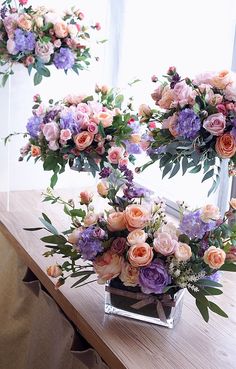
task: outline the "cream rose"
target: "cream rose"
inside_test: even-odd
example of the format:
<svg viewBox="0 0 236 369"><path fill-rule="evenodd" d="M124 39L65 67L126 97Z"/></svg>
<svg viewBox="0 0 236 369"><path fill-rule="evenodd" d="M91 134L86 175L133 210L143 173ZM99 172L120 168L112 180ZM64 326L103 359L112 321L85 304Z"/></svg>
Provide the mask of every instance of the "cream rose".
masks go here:
<svg viewBox="0 0 236 369"><path fill-rule="evenodd" d="M174 254L175 258L179 261L186 261L190 259L192 255L191 247L188 244L179 242Z"/></svg>
<svg viewBox="0 0 236 369"><path fill-rule="evenodd" d="M84 221L84 226L87 227L88 227L97 223L98 217L99 217L98 214L93 213L89 213L85 216Z"/></svg>
<svg viewBox="0 0 236 369"><path fill-rule="evenodd" d="M81 228L76 228L78 229L74 229L71 234L69 234L68 238L68 242L72 244L76 244L78 241L80 235L83 229Z"/></svg>
<svg viewBox="0 0 236 369"><path fill-rule="evenodd" d="M85 131L82 132L78 134L74 137L74 141L77 149L81 151L85 150L86 148L90 146L93 141L94 137L94 136L91 132Z"/></svg>
<svg viewBox="0 0 236 369"><path fill-rule="evenodd" d="M214 269L218 269L224 264L226 257L226 253L221 249L214 246L210 246L204 253L203 259L206 264L209 265L210 268Z"/></svg>
<svg viewBox="0 0 236 369"><path fill-rule="evenodd" d="M107 226L110 231L118 231L126 229L126 222L124 212L113 212L109 214L107 218Z"/></svg>
<svg viewBox="0 0 236 369"><path fill-rule="evenodd" d="M153 258L153 250L148 243L141 243L139 244L138 244L131 246L128 252L128 259L131 265L135 267L138 267L145 266L151 263L151 262Z"/></svg>
<svg viewBox="0 0 236 369"><path fill-rule="evenodd" d="M103 197L106 197L108 195L109 185L106 181L102 181L98 183L97 186L97 190L99 195Z"/></svg>
<svg viewBox="0 0 236 369"><path fill-rule="evenodd" d="M66 22L62 21L63 22L58 22L54 24L54 29L55 35L59 38L64 38L68 36L68 27Z"/></svg>
<svg viewBox="0 0 236 369"><path fill-rule="evenodd" d="M232 77L229 71L225 70L224 70L213 76L211 80L211 84L215 87L219 89L225 89L227 85L229 85L232 81Z"/></svg>
<svg viewBox="0 0 236 369"><path fill-rule="evenodd" d="M132 286L134 287L138 285L139 269L131 265L127 262L123 261L122 263L122 267L121 272L119 277L125 286Z"/></svg>
<svg viewBox="0 0 236 369"><path fill-rule="evenodd" d="M207 223L211 221L212 220L216 220L220 219L220 212L218 207L211 204L206 204L202 209L201 218L203 222Z"/></svg>
<svg viewBox="0 0 236 369"><path fill-rule="evenodd" d="M156 252L158 252L165 256L173 254L178 246L178 243L175 238L174 240L168 233L164 232L157 234L157 236L155 239L154 237L153 246Z"/></svg>
<svg viewBox="0 0 236 369"><path fill-rule="evenodd" d="M221 113L217 113L209 116L208 117L208 118L204 120L203 125L203 126L207 131L213 135L217 136L221 136L224 132L226 125L226 121L225 116Z"/></svg>
<svg viewBox="0 0 236 369"><path fill-rule="evenodd" d="M49 266L47 269L47 275L51 277L56 278L60 276L61 274L62 276L62 270L59 265L51 265L53 266Z"/></svg>
<svg viewBox="0 0 236 369"><path fill-rule="evenodd" d="M128 242L131 246L137 244L144 243L146 241L147 237L147 235L144 230L140 229L135 229L134 231L130 232L128 236L127 235L127 240Z"/></svg>
<svg viewBox="0 0 236 369"><path fill-rule="evenodd" d="M113 120L113 116L111 112L109 111L101 111L103 112L99 112L96 117L101 123L104 128L106 128L112 125Z"/></svg>
<svg viewBox="0 0 236 369"><path fill-rule="evenodd" d="M133 205L128 205L125 210L125 217L127 225L127 230L132 231L136 229L143 229L147 223L150 218L150 214L149 212L144 206L140 205L132 204Z"/></svg>
<svg viewBox="0 0 236 369"><path fill-rule="evenodd" d="M78 30L75 24L69 24L68 27L68 31L71 38L74 39L76 38L78 34Z"/></svg>
<svg viewBox="0 0 236 369"><path fill-rule="evenodd" d="M96 281L100 284L104 284L107 281L112 279L116 277L120 274L121 270L122 257L116 254L114 254L110 251L106 251L103 255L99 256L93 261L93 265L94 269L98 276L98 281Z"/></svg>
<svg viewBox="0 0 236 369"><path fill-rule="evenodd" d="M15 55L17 54L17 51L15 49L15 41L12 39L8 39L7 42L7 51L10 53L8 54Z"/></svg>
<svg viewBox="0 0 236 369"><path fill-rule="evenodd" d="M24 13L25 14L21 14L18 18L17 23L19 27L26 31L30 31L32 28L32 20L30 16L28 14Z"/></svg>

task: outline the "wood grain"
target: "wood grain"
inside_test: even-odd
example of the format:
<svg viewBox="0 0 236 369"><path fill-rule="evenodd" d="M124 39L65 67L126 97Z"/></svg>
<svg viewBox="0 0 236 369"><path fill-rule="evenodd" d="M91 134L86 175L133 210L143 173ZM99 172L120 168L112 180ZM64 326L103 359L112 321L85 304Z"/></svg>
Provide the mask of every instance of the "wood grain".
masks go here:
<svg viewBox="0 0 236 369"><path fill-rule="evenodd" d="M66 314L75 324L81 333L98 352L111 369L195 369L236 369L236 316L235 312L236 300L236 273L223 273L224 294L213 299L229 314L229 319L224 319L212 313L208 324L203 321L196 308L193 298L186 293L184 300L184 306L181 320L173 330L121 317L104 314L104 287L95 283L76 289L71 289L69 285L62 286L59 290L55 290L54 285L55 280L50 279L45 273L46 267L60 260L60 258L46 259L42 255L45 250L40 239L45 232L26 232L22 228L41 226L38 219L42 211L46 212L59 230L63 230L68 225L65 216L59 206L40 202L40 192L36 191L10 192L10 211L6 212L6 194L0 194L0 230L11 243L25 263L34 273ZM78 191L72 190L70 191L60 191L66 199L78 196Z"/></svg>

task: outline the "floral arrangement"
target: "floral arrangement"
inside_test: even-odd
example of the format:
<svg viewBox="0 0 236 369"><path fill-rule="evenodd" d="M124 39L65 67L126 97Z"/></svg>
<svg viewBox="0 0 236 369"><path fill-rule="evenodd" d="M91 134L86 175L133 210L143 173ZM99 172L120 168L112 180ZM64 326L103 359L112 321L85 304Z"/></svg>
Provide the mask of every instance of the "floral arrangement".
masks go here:
<svg viewBox="0 0 236 369"><path fill-rule="evenodd" d="M151 95L158 109L152 109L146 105L141 106L142 121L147 122L149 127L150 146L148 151L151 161L144 165L141 170L158 160L160 166L163 170L163 177L169 173L169 178L173 177L182 167L183 175L189 168L191 173L196 173L202 170L204 174L202 181L213 178L213 184L208 194L216 189L219 183L220 163L223 159L229 159L229 175L235 175L236 163L236 79L234 74L224 71L218 73L212 72L200 74L193 79L180 77L175 67L170 67L162 82L155 76L151 77L154 82L158 82L158 86Z"/></svg>
<svg viewBox="0 0 236 369"><path fill-rule="evenodd" d="M89 171L94 175L104 167L104 163L111 163L114 167L134 161L134 154L142 152L142 141L139 132L142 128L139 122L137 114L132 113L132 98L128 100L127 104L123 109L121 108L125 97L113 89L109 90L107 86L104 85L100 87L96 86L96 97L83 95L77 96L68 96L62 101L54 103L51 99L47 107L43 104L39 95L34 96L33 116L28 120L27 127L27 132L24 136L29 136L29 141L21 150L20 160L27 156L27 160L32 157L37 161L42 159L44 171L53 171L53 175L51 181L51 188L57 183L58 174L63 172L67 163L79 171ZM5 140L6 142L14 134L10 134Z"/></svg>
<svg viewBox="0 0 236 369"><path fill-rule="evenodd" d="M77 278L72 287L76 287L96 281L101 284L118 278L124 287L138 287L142 293L150 295L166 294L186 288L196 300L196 304L204 319L208 322L210 310L222 316L227 317L224 311L207 297L221 294L219 279L222 270L236 271L236 225L229 222L236 214L236 199L231 200L229 209L222 218L218 208L209 204L198 209L190 210L183 203L179 204L180 213L180 219L177 225L167 219L164 202L159 199L154 200L149 191L134 184L132 172L125 166L115 169L107 165L100 173L101 180L96 187L101 197L107 198L110 208L98 214L92 205L93 195L87 191L80 193L80 201L81 207L76 207L74 200L65 201L59 197L54 196L50 188L46 194L43 200L64 205L64 211L71 219L71 227L60 234L46 215L41 218L43 228L25 229L29 231L45 229L51 234L40 238L50 250L43 254L47 257L57 254L67 258L61 265L52 265L46 270L49 276L59 278L56 284L57 289L69 278ZM96 279L87 280L94 274Z"/></svg>
<svg viewBox="0 0 236 369"><path fill-rule="evenodd" d="M55 11L44 7L39 7L33 10L32 6L27 6L28 0L18 0L13 4L13 0L4 0L0 12L0 66L6 66L6 70L2 72L2 85L4 86L9 76L13 74L12 67L14 63L22 63L28 70L29 74L35 69L34 82L35 86L41 82L43 77L49 77L50 73L48 66L53 65L58 69L62 69L66 72L71 69L78 74L80 70L87 68L91 57L90 53L89 42L90 36L88 27L81 23L85 15L75 7L66 11L62 16ZM98 29L102 27L97 23L89 28Z"/></svg>

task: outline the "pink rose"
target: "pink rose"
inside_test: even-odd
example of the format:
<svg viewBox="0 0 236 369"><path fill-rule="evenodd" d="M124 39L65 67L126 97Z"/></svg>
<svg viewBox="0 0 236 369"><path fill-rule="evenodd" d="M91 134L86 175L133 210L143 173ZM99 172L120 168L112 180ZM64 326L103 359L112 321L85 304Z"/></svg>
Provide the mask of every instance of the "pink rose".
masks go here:
<svg viewBox="0 0 236 369"><path fill-rule="evenodd" d="M59 145L57 141L49 141L49 142L48 146L50 150L55 151L57 151L59 149Z"/></svg>
<svg viewBox="0 0 236 369"><path fill-rule="evenodd" d="M15 51L15 41L12 39L8 39L7 42L7 51L10 53L8 54L15 55L17 54L17 51Z"/></svg>
<svg viewBox="0 0 236 369"><path fill-rule="evenodd" d="M196 93L190 86L189 87L185 81L177 82L173 90L173 106L175 107L179 105L182 107L183 107L186 105L193 105L195 100L196 94Z"/></svg>
<svg viewBox="0 0 236 369"><path fill-rule="evenodd" d="M90 114L91 110L89 105L85 103L82 103L82 102L78 104L76 109L78 112L87 113L85 114Z"/></svg>
<svg viewBox="0 0 236 369"><path fill-rule="evenodd" d="M76 244L78 241L81 233L83 229L81 228L76 228L78 229L74 229L71 234L69 234L68 238L68 242L72 244Z"/></svg>
<svg viewBox="0 0 236 369"><path fill-rule="evenodd" d="M201 216L201 220L206 223L208 223L212 220L217 220L221 218L220 212L218 207L211 204L208 204L202 208Z"/></svg>
<svg viewBox="0 0 236 369"><path fill-rule="evenodd" d="M75 136L74 139L75 144L78 150L82 151L84 150L91 145L92 141L93 143L94 136L93 134L87 131L83 131Z"/></svg>
<svg viewBox="0 0 236 369"><path fill-rule="evenodd" d="M157 234L157 235L153 242L153 244L155 251L160 253L165 256L173 254L178 246L178 242L169 235L168 233L164 232Z"/></svg>
<svg viewBox="0 0 236 369"><path fill-rule="evenodd" d="M63 22L58 22L54 24L54 29L55 35L59 38L63 38L67 37L68 33L68 27L66 23L67 22L61 21Z"/></svg>
<svg viewBox="0 0 236 369"><path fill-rule="evenodd" d="M80 193L80 204L83 205L83 204L87 205L91 202L92 202L93 195L94 194L88 191L83 191L81 192Z"/></svg>
<svg viewBox="0 0 236 369"><path fill-rule="evenodd" d="M45 42L37 41L35 47L35 54L40 58L43 63L48 63L50 60L51 55L53 54L54 50L53 44L50 42Z"/></svg>
<svg viewBox="0 0 236 369"><path fill-rule="evenodd" d="M101 123L104 128L106 128L112 125L113 120L113 116L111 112L109 111L103 111L99 113L98 113L96 117L100 123Z"/></svg>
<svg viewBox="0 0 236 369"><path fill-rule="evenodd" d="M92 122L90 122L87 127L87 130L92 133L95 134L98 132L98 127L96 123Z"/></svg>
<svg viewBox="0 0 236 369"><path fill-rule="evenodd" d="M123 148L115 146L113 146L108 150L107 157L108 161L112 164L118 164L120 159L124 158L123 157Z"/></svg>
<svg viewBox="0 0 236 369"><path fill-rule="evenodd" d="M4 17L3 23L6 30L7 34L10 39L14 39L14 32L17 27L17 17L14 13L14 15L10 15L5 18Z"/></svg>
<svg viewBox="0 0 236 369"><path fill-rule="evenodd" d="M83 112L79 110L76 110L74 114L74 117L76 121L82 129L87 129L89 122L89 118L88 114Z"/></svg>
<svg viewBox="0 0 236 369"><path fill-rule="evenodd" d="M156 102L156 105L158 105L163 109L170 109L172 106L174 99L174 94L173 89L169 89L169 88L170 87L166 86L163 91L161 99L157 102L159 103Z"/></svg>
<svg viewBox="0 0 236 369"><path fill-rule="evenodd" d="M163 94L164 94L167 89L168 91L168 87L163 85L164 84L162 84L158 86L151 95L152 99L154 100L156 105L158 105L159 100L161 99Z"/></svg>
<svg viewBox="0 0 236 369"><path fill-rule="evenodd" d="M221 136L224 132L226 125L226 121L225 116L221 113L211 114L207 119L204 120L203 125L204 128L213 135L216 136Z"/></svg>
<svg viewBox="0 0 236 369"><path fill-rule="evenodd" d="M51 277L56 278L60 276L61 274L62 276L62 270L60 266L58 265L51 265L53 266L49 266L47 269L47 275Z"/></svg>
<svg viewBox="0 0 236 369"><path fill-rule="evenodd" d="M128 262L122 261L121 270L120 276L119 277L125 286L130 286L134 287L138 285L139 269L129 264Z"/></svg>
<svg viewBox="0 0 236 369"><path fill-rule="evenodd" d="M176 259L179 261L186 261L190 259L192 255L191 247L185 243L183 243L179 242L174 254Z"/></svg>
<svg viewBox="0 0 236 369"><path fill-rule="evenodd" d="M26 5L28 1L29 0L19 0L19 3L22 5Z"/></svg>
<svg viewBox="0 0 236 369"><path fill-rule="evenodd" d="M82 102L85 97L85 95L68 95L64 98L64 102L67 104L72 105L77 105Z"/></svg>
<svg viewBox="0 0 236 369"><path fill-rule="evenodd" d="M131 265L135 267L139 267L146 266L151 263L151 262L153 258L153 251L149 244L145 243L141 243L139 244L138 244L131 246L128 252L128 259Z"/></svg>
<svg viewBox="0 0 236 369"><path fill-rule="evenodd" d="M103 284L107 281L112 279L116 277L120 274L121 270L122 257L109 251L108 251L97 257L96 258L93 262L93 265L94 269L98 276L98 282L99 284Z"/></svg>
<svg viewBox="0 0 236 369"><path fill-rule="evenodd" d="M224 91L225 98L230 101L234 101L235 103L236 99L236 82L235 82L233 83L232 83L226 86L225 90Z"/></svg>
<svg viewBox="0 0 236 369"><path fill-rule="evenodd" d="M121 158L119 161L118 165L121 166L127 166L129 162L129 160L126 156L125 158Z"/></svg>
<svg viewBox="0 0 236 369"><path fill-rule="evenodd" d="M45 137L47 141L55 141L59 138L60 132L59 128L57 123L52 121L44 125L42 130L43 134Z"/></svg>
<svg viewBox="0 0 236 369"><path fill-rule="evenodd" d="M91 226L92 225L97 224L98 216L99 218L98 214L92 213L93 212L89 213L85 216L85 217L83 221L84 222L84 226L87 227Z"/></svg>
<svg viewBox="0 0 236 369"><path fill-rule="evenodd" d="M71 139L72 135L71 131L69 130L71 129L62 129L60 133L60 139L64 141L69 141L67 140Z"/></svg>
<svg viewBox="0 0 236 369"><path fill-rule="evenodd" d="M35 63L35 59L32 55L28 55L30 56L27 56L24 62L24 63L26 66L27 67L30 65Z"/></svg>
<svg viewBox="0 0 236 369"><path fill-rule="evenodd" d="M199 74L195 77L193 81L194 83L194 84L198 85L205 84L211 85L212 78L217 74L214 72L205 72L200 74Z"/></svg>
<svg viewBox="0 0 236 369"><path fill-rule="evenodd" d="M92 113L96 115L100 113L101 111L102 113L103 105L101 103L94 101L88 101L88 105L92 112Z"/></svg>

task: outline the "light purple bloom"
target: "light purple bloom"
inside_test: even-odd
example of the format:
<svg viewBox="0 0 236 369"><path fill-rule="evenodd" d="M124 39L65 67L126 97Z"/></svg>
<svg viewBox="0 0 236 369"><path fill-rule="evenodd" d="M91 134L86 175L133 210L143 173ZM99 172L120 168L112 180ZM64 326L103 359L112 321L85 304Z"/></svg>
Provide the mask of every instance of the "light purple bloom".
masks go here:
<svg viewBox="0 0 236 369"><path fill-rule="evenodd" d="M147 266L146 267L142 267L140 268L139 279L139 284L143 293L148 294L152 293L159 294L163 293L163 289L169 284L171 283L171 278L169 274L168 273L163 261L162 260L158 260L156 259Z"/></svg>
<svg viewBox="0 0 236 369"><path fill-rule="evenodd" d="M179 229L182 233L186 235L190 238L196 238L201 239L208 232L212 230L216 227L216 222L214 221L210 221L206 223L201 220L201 212L200 210L196 210L196 211L184 214L182 220L180 224Z"/></svg>
<svg viewBox="0 0 236 369"><path fill-rule="evenodd" d="M155 148L151 148L153 147L148 148L147 153L149 156L154 155L158 155L166 152L166 145L160 145L162 146Z"/></svg>
<svg viewBox="0 0 236 369"><path fill-rule="evenodd" d="M140 125L139 121L133 121L129 123L129 127L132 129L132 133L135 134L139 133L140 129Z"/></svg>
<svg viewBox="0 0 236 369"><path fill-rule="evenodd" d="M35 40L35 34L32 32L24 31L18 28L17 28L14 33L15 49L16 52L25 52L34 50L36 41Z"/></svg>
<svg viewBox="0 0 236 369"><path fill-rule="evenodd" d="M186 139L192 139L196 138L201 127L201 122L200 118L196 115L192 109L187 108L182 110L179 114L176 124L176 130L178 135L181 136Z"/></svg>
<svg viewBox="0 0 236 369"><path fill-rule="evenodd" d="M48 111L45 115L43 121L44 124L46 124L52 121L54 121L60 110L53 109L53 110Z"/></svg>
<svg viewBox="0 0 236 369"><path fill-rule="evenodd" d="M215 282L219 282L218 283L222 280L221 279L223 273L222 271L218 271L210 275L205 277L205 279L207 279L211 280Z"/></svg>
<svg viewBox="0 0 236 369"><path fill-rule="evenodd" d="M138 154L142 153L142 150L139 144L128 142L130 141L125 141L126 149L127 153L130 154Z"/></svg>
<svg viewBox="0 0 236 369"><path fill-rule="evenodd" d="M35 115L28 120L28 121L26 126L27 130L31 137L35 138L37 137L40 130L40 127L42 123L42 118Z"/></svg>
<svg viewBox="0 0 236 369"><path fill-rule="evenodd" d="M233 137L236 143L236 127L234 127L230 132L230 133Z"/></svg>
<svg viewBox="0 0 236 369"><path fill-rule="evenodd" d="M73 113L70 111L66 112L68 113L62 115L60 121L60 128L63 129L70 129L70 131L74 134L75 134L79 133L80 129L80 127L78 123L76 123L73 117Z"/></svg>
<svg viewBox="0 0 236 369"><path fill-rule="evenodd" d="M67 48L61 48L60 51L55 54L53 61L57 69L62 69L67 70L71 68L72 68L75 63L75 57L72 51Z"/></svg>
<svg viewBox="0 0 236 369"><path fill-rule="evenodd" d="M95 226L90 226L80 233L79 240L78 239L77 245L81 254L83 259L86 260L92 261L97 255L99 252L103 251L102 242L101 240L95 237L94 237L96 233L94 233L94 232L96 228Z"/></svg>

